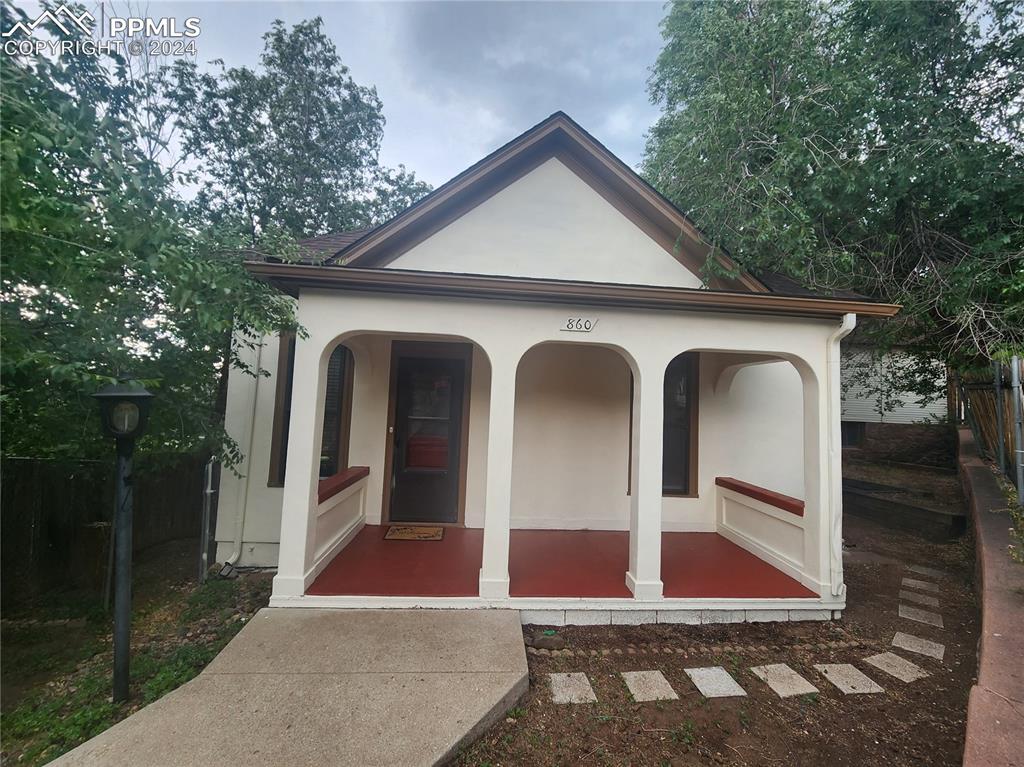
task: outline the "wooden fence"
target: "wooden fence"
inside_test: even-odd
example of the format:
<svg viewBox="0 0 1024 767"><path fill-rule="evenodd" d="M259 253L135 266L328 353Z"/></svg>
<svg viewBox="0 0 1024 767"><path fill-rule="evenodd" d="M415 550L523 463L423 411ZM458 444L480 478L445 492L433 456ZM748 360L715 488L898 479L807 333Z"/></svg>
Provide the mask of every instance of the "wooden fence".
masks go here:
<svg viewBox="0 0 1024 767"><path fill-rule="evenodd" d="M1013 397L1021 395L1010 387L1010 370L1008 364L1000 367L1002 381L997 393L995 370L988 373L961 374L958 379L958 398L961 404L963 417L974 432L983 453L998 464L1001 451L1003 456L1003 464L1000 468L1011 482L1015 482L1015 450L1020 449L1015 443L1015 430ZM1000 429L998 409L1002 409L1002 435ZM1021 378L1024 379L1024 362L1020 362L1021 368Z"/></svg>
<svg viewBox="0 0 1024 767"><path fill-rule="evenodd" d="M113 462L83 462L12 458L4 458L0 464L0 566L2 570L0 593L5 603L18 602L54 588L87 588L101 595L107 573L113 505ZM140 457L135 462L133 547L135 552L169 540L199 537L201 531L205 456L195 455Z"/></svg>

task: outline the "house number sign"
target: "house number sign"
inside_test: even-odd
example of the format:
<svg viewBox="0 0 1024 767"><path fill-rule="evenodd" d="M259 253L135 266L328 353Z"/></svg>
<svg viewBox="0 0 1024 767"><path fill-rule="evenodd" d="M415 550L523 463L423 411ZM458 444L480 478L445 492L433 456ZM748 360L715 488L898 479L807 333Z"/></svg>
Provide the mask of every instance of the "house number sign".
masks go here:
<svg viewBox="0 0 1024 767"><path fill-rule="evenodd" d="M569 317L560 329L562 332L576 332L589 333L594 329L598 321L598 318L576 317Z"/></svg>

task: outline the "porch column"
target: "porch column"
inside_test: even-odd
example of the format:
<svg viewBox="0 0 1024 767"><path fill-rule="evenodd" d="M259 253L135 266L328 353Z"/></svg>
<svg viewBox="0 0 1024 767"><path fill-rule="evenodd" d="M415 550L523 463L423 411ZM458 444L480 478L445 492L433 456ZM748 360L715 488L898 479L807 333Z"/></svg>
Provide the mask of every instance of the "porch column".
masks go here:
<svg viewBox="0 0 1024 767"><path fill-rule="evenodd" d="M663 583L661 579L663 410L663 380L666 365L655 359L638 360L641 370L634 371L633 432L633 485L631 493L629 567L625 577L626 584L636 599L661 599L663 595Z"/></svg>
<svg viewBox="0 0 1024 767"><path fill-rule="evenodd" d="M489 411L483 551L479 583L479 597L486 599L507 599L509 595L509 546L516 372L520 353L499 352L490 354L491 376Z"/></svg>
<svg viewBox="0 0 1024 767"><path fill-rule="evenodd" d="M304 595L306 574L312 565L315 531L313 519L317 505L317 493L319 477L319 447L321 443L327 360L322 358L323 344L312 337L296 339L295 357L282 510L278 565L278 571L273 581L273 596L299 596Z"/></svg>

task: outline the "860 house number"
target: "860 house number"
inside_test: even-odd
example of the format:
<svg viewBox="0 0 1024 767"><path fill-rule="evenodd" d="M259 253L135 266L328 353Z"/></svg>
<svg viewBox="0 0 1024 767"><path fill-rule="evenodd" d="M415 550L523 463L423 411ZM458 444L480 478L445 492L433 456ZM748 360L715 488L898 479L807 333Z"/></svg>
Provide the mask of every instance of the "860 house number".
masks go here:
<svg viewBox="0 0 1024 767"><path fill-rule="evenodd" d="M569 317L561 328L563 332L591 332L599 321L595 318L575 317Z"/></svg>

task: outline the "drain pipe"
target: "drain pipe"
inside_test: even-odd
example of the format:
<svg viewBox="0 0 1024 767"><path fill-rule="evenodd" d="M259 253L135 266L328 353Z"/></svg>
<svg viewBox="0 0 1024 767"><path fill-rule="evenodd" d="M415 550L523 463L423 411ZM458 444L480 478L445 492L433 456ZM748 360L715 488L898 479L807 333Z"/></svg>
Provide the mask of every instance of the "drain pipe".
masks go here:
<svg viewBox="0 0 1024 767"><path fill-rule="evenodd" d="M255 430L260 379L259 373L262 369L262 357L265 341L261 338L261 342L257 348L256 365L257 376L253 384L253 393L252 404L248 426L249 430L246 457L246 472L243 478L240 509L236 503L236 522L233 551L225 561L220 574L227 576L233 571L242 554L244 527L252 468L251 464L252 454L255 442Z"/></svg>
<svg viewBox="0 0 1024 767"><path fill-rule="evenodd" d="M826 387L828 423L826 431L828 464L828 470L826 475L827 495L831 512L829 541L831 594L837 598L845 593L845 585L842 581L843 575L842 546L842 499L841 472L834 471L838 463L841 468L841 405L832 395L834 391L839 391L841 372L841 340L851 333L856 326L856 315L852 313L843 314L840 326L829 335L827 347Z"/></svg>

